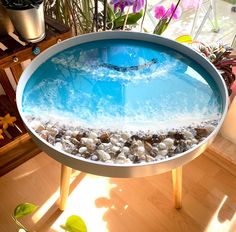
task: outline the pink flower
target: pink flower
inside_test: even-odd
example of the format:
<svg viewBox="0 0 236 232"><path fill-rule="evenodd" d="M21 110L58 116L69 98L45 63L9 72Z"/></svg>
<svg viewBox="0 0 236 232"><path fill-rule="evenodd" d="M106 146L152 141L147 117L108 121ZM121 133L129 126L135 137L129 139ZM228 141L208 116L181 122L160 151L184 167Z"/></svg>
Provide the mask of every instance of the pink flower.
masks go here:
<svg viewBox="0 0 236 232"><path fill-rule="evenodd" d="M199 8L197 7L199 6L202 4L202 0L182 0L181 2L181 6L185 9Z"/></svg>
<svg viewBox="0 0 236 232"><path fill-rule="evenodd" d="M166 16L167 11L164 6L160 5L157 5L154 9L155 14L155 18L159 19L163 19L162 18L166 17Z"/></svg>
<svg viewBox="0 0 236 232"><path fill-rule="evenodd" d="M175 12L174 11L176 6L174 3L172 3L170 9L169 8L167 14L166 12L167 17L171 17L172 13L173 15L173 19L179 19L181 15L182 11L182 9L178 6ZM173 13L174 12L174 15Z"/></svg>

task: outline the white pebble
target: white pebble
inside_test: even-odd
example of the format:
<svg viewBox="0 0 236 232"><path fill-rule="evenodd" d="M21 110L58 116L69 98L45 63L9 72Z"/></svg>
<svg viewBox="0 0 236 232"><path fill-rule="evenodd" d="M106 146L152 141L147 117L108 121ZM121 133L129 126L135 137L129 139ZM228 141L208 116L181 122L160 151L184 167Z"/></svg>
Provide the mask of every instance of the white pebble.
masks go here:
<svg viewBox="0 0 236 232"><path fill-rule="evenodd" d="M169 148L173 146L174 144L174 140L170 138L167 138L163 140L163 143Z"/></svg>
<svg viewBox="0 0 236 232"><path fill-rule="evenodd" d="M129 147L125 146L124 146L122 150L124 153L129 153L130 151Z"/></svg>
<svg viewBox="0 0 236 232"><path fill-rule="evenodd" d="M93 144L94 143L93 140L94 139L88 138L87 139L85 142L86 147L87 146Z"/></svg>
<svg viewBox="0 0 236 232"><path fill-rule="evenodd" d="M166 156L168 152L167 150L160 150L158 153L158 155L162 156Z"/></svg>
<svg viewBox="0 0 236 232"><path fill-rule="evenodd" d="M113 146L111 149L111 151L116 152L120 150L121 149L117 146Z"/></svg>
<svg viewBox="0 0 236 232"><path fill-rule="evenodd" d="M70 136L72 135L72 131L71 130L67 130L65 133L65 135Z"/></svg>
<svg viewBox="0 0 236 232"><path fill-rule="evenodd" d="M161 150L165 150L167 148L165 143L161 142L161 144L160 142L158 146Z"/></svg>
<svg viewBox="0 0 236 232"><path fill-rule="evenodd" d="M71 136L68 135L63 138L66 140L70 140Z"/></svg>
<svg viewBox="0 0 236 232"><path fill-rule="evenodd" d="M74 131L73 131L71 135L74 137L76 137L79 133L80 132L76 130Z"/></svg>
<svg viewBox="0 0 236 232"><path fill-rule="evenodd" d="M94 132L90 132L89 137L91 139L97 139L97 134Z"/></svg>
<svg viewBox="0 0 236 232"><path fill-rule="evenodd" d="M51 135L54 136L57 134L59 133L57 132L59 132L57 128L52 128L48 129L46 126L46 128Z"/></svg>
<svg viewBox="0 0 236 232"><path fill-rule="evenodd" d="M119 140L119 143L124 143L125 142L123 138L119 138L118 142Z"/></svg>
<svg viewBox="0 0 236 232"><path fill-rule="evenodd" d="M192 133L189 131L185 130L184 129L183 134L186 139L192 139L194 137Z"/></svg>
<svg viewBox="0 0 236 232"><path fill-rule="evenodd" d="M42 122L38 121L35 120L30 122L30 127L36 131L36 132L40 132L46 128L40 123Z"/></svg>
<svg viewBox="0 0 236 232"><path fill-rule="evenodd" d="M209 134L214 131L215 127L211 125L207 125L205 128L206 130Z"/></svg>
<svg viewBox="0 0 236 232"><path fill-rule="evenodd" d="M126 158L123 152L121 152L117 157L117 159L126 159Z"/></svg>
<svg viewBox="0 0 236 232"><path fill-rule="evenodd" d="M99 154L99 159L103 161L106 161L111 159L111 156L106 152L102 150L97 150L98 156Z"/></svg>
<svg viewBox="0 0 236 232"><path fill-rule="evenodd" d="M130 134L128 133L123 133L122 132L121 137L123 140L128 140L130 138Z"/></svg>
<svg viewBox="0 0 236 232"><path fill-rule="evenodd" d="M137 140L136 142L138 146L143 146L143 142L141 140Z"/></svg>
<svg viewBox="0 0 236 232"><path fill-rule="evenodd" d="M105 148L104 144L100 144L98 147L98 150L104 150Z"/></svg>
<svg viewBox="0 0 236 232"><path fill-rule="evenodd" d="M140 146L138 147L136 153L137 151L138 156L142 156L145 152L145 148L142 146Z"/></svg>
<svg viewBox="0 0 236 232"><path fill-rule="evenodd" d="M86 143L88 139L89 138L83 137L81 139L81 143L83 144L87 144Z"/></svg>
<svg viewBox="0 0 236 232"><path fill-rule="evenodd" d="M86 147L90 150L94 151L96 149L96 145L93 143L91 144L86 144Z"/></svg>
<svg viewBox="0 0 236 232"><path fill-rule="evenodd" d="M155 160L156 159L151 156L147 155L146 157L146 161L149 162L151 162Z"/></svg>
<svg viewBox="0 0 236 232"><path fill-rule="evenodd" d="M198 140L194 138L190 141L192 141L192 144L197 144L198 142Z"/></svg>
<svg viewBox="0 0 236 232"><path fill-rule="evenodd" d="M98 160L98 156L94 154L91 156L91 160L96 161Z"/></svg>
<svg viewBox="0 0 236 232"><path fill-rule="evenodd" d="M40 134L41 138L45 139L46 141L48 137L48 133L49 134L47 130L42 130Z"/></svg>
<svg viewBox="0 0 236 232"><path fill-rule="evenodd" d="M117 139L112 137L111 139L110 137L110 142L114 145L115 145L119 142L118 141Z"/></svg>
<svg viewBox="0 0 236 232"><path fill-rule="evenodd" d="M115 144L116 146L121 147L122 145L122 144L118 142L118 143Z"/></svg>
<svg viewBox="0 0 236 232"><path fill-rule="evenodd" d="M59 142L55 143L54 145L57 149L61 149L62 150L63 149L63 145Z"/></svg>
<svg viewBox="0 0 236 232"><path fill-rule="evenodd" d="M87 151L87 147L80 147L79 149L79 153L82 154Z"/></svg>

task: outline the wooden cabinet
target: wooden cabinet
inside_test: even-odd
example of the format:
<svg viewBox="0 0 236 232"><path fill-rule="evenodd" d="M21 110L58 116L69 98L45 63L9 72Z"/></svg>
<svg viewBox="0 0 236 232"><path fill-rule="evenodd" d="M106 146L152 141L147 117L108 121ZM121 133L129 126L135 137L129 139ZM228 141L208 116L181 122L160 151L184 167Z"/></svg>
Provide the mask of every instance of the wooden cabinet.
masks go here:
<svg viewBox="0 0 236 232"><path fill-rule="evenodd" d="M19 40L15 34L7 35L0 37L0 117L4 117L8 113L12 116L16 117L16 121L14 122L14 126L10 126L7 128L8 136L3 133L5 139L0 139L0 177L40 152L40 149L35 145L26 131L17 109L15 99L16 99L15 90L23 70L31 60L35 58L38 54L54 44L59 42L72 36L70 29L66 26L50 18L45 17L46 27L46 36L44 40L36 44L28 43Z"/></svg>

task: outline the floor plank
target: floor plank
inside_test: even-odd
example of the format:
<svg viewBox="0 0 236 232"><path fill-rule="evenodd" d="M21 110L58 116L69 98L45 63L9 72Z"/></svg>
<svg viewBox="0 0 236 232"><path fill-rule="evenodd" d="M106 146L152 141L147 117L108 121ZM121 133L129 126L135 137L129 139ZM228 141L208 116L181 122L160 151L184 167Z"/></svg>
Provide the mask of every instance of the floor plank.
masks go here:
<svg viewBox="0 0 236 232"><path fill-rule="evenodd" d="M0 232L16 231L16 227L11 219L11 214L15 206L22 202L31 202L40 206L34 215L25 221L28 226L37 231L60 231L59 226L64 223L67 217L72 214L76 214L83 217L87 225L90 232L105 232L132 231L139 232L143 231L154 232L158 231L195 232L201 232L206 231L213 232L217 231L221 232L236 231L236 177L208 158L204 154L187 165L183 169L183 207L180 211L173 208L173 200L171 180L171 173L167 173L159 175L143 178L133 178L125 179L100 177L88 174L79 174L74 180L72 184L71 193L68 200L68 207L62 214L58 209L57 202L59 195L60 165L45 154L41 153L6 175L0 178L0 197L1 201L0 210L1 215L0 220Z"/></svg>

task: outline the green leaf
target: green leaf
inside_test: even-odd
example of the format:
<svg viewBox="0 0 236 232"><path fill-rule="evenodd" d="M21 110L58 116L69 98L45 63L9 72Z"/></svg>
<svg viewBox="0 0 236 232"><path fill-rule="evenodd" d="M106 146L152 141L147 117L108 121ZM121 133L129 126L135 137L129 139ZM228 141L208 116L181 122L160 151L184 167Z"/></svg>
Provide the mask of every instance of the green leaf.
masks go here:
<svg viewBox="0 0 236 232"><path fill-rule="evenodd" d="M136 24L139 19L143 16L143 10L140 11L136 13L129 13L128 16L126 24L129 25ZM125 21L126 15L121 15L123 16L117 17L114 21L114 29L118 28L123 27Z"/></svg>
<svg viewBox="0 0 236 232"><path fill-rule="evenodd" d="M168 25L167 20L168 22L168 18L166 18L159 20L159 21L155 28L153 32L153 34L161 35L166 29Z"/></svg>
<svg viewBox="0 0 236 232"><path fill-rule="evenodd" d="M30 203L21 203L23 204L19 204L14 210L14 215L13 213L14 218L20 218L24 216L28 215L34 212L34 211L39 207L35 205Z"/></svg>
<svg viewBox="0 0 236 232"><path fill-rule="evenodd" d="M66 222L65 225L61 225L61 229L62 227L65 231L70 232L87 232L87 228L85 223L82 219L82 218L76 215L73 215L69 217Z"/></svg>
<svg viewBox="0 0 236 232"><path fill-rule="evenodd" d="M115 20L116 18L115 13L114 13L112 8L111 8L109 4L107 6L107 13L108 21L111 22Z"/></svg>
<svg viewBox="0 0 236 232"><path fill-rule="evenodd" d="M193 43L193 40L191 36L189 35L184 35L177 37L175 40L180 43L186 43L190 44Z"/></svg>

